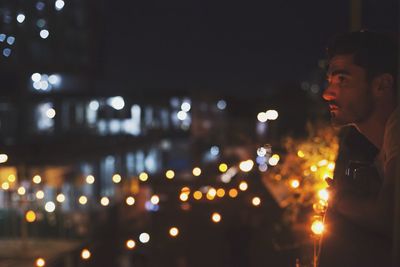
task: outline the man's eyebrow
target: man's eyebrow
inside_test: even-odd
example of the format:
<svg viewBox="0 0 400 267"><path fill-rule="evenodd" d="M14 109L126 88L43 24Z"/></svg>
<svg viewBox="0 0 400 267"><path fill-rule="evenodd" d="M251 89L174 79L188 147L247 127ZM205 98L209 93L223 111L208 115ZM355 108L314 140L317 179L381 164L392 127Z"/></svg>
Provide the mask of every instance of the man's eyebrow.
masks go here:
<svg viewBox="0 0 400 267"><path fill-rule="evenodd" d="M333 76L341 74L344 75L342 74L346 75L350 75L350 72L346 70L342 69L336 69L338 70L334 70L330 72L328 70L327 75L328 76Z"/></svg>

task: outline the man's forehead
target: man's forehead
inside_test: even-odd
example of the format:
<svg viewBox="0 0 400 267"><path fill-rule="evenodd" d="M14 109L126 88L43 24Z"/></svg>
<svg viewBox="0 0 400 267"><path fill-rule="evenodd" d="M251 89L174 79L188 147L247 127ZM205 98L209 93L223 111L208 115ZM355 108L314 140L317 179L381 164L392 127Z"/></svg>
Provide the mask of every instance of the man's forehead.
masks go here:
<svg viewBox="0 0 400 267"><path fill-rule="evenodd" d="M345 70L349 68L354 65L353 60L353 55L338 55L333 57L332 57L330 61L329 62L327 72L328 75L335 71L340 70Z"/></svg>

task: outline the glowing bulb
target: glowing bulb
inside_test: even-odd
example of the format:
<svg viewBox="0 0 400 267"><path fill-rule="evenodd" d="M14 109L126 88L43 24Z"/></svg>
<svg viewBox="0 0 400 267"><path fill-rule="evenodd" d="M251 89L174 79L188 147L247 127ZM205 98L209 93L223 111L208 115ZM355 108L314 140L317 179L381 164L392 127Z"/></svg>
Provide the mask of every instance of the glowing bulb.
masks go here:
<svg viewBox="0 0 400 267"><path fill-rule="evenodd" d="M120 175L118 174L114 174L112 178L112 181L117 184L118 183L120 183L122 179Z"/></svg>
<svg viewBox="0 0 400 267"><path fill-rule="evenodd" d="M18 23L23 23L25 19L25 15L21 13L19 15L18 13L16 20L17 18Z"/></svg>
<svg viewBox="0 0 400 267"><path fill-rule="evenodd" d="M2 188L3 190L7 190L11 187L10 186L8 182L3 182L2 184Z"/></svg>
<svg viewBox="0 0 400 267"><path fill-rule="evenodd" d="M229 196L232 198L236 198L238 194L238 191L237 190L233 188L234 189L230 189L229 192Z"/></svg>
<svg viewBox="0 0 400 267"><path fill-rule="evenodd" d="M107 197L102 197L100 201L101 205L104 206L108 206L110 202L109 198Z"/></svg>
<svg viewBox="0 0 400 267"><path fill-rule="evenodd" d="M81 253L81 258L84 260L88 260L91 256L91 252L87 249L83 249Z"/></svg>
<svg viewBox="0 0 400 267"><path fill-rule="evenodd" d="M33 73L31 76L31 80L34 82L38 82L41 81L41 74L37 73Z"/></svg>
<svg viewBox="0 0 400 267"><path fill-rule="evenodd" d="M34 223L32 222L36 221L36 213L34 211L30 210L26 212L25 217L26 221L30 223Z"/></svg>
<svg viewBox="0 0 400 267"><path fill-rule="evenodd" d="M190 188L186 186L185 186L181 189L181 193L185 193L189 194L190 192Z"/></svg>
<svg viewBox="0 0 400 267"><path fill-rule="evenodd" d="M328 162L325 158L324 160L322 160L318 162L318 166L320 167L324 166L328 164Z"/></svg>
<svg viewBox="0 0 400 267"><path fill-rule="evenodd" d="M135 204L135 200L134 197L130 196L126 198L126 204L130 206L131 206Z"/></svg>
<svg viewBox="0 0 400 267"><path fill-rule="evenodd" d="M181 193L180 196L180 200L183 201L187 201L188 199L188 194L186 193Z"/></svg>
<svg viewBox="0 0 400 267"><path fill-rule="evenodd" d="M17 193L22 196L23 195L25 195L26 191L26 189L22 186L18 188Z"/></svg>
<svg viewBox="0 0 400 267"><path fill-rule="evenodd" d="M216 189L212 188L210 188L207 193L209 195L213 197L217 196L216 195Z"/></svg>
<svg viewBox="0 0 400 267"><path fill-rule="evenodd" d="M225 190L223 188L219 188L216 192L216 195L221 198L225 195Z"/></svg>
<svg viewBox="0 0 400 267"><path fill-rule="evenodd" d="M259 206L261 203L261 199L258 197L254 197L252 200L252 204L255 206Z"/></svg>
<svg viewBox="0 0 400 267"><path fill-rule="evenodd" d="M202 192L200 191L195 191L193 194L194 199L199 200L202 198Z"/></svg>
<svg viewBox="0 0 400 267"><path fill-rule="evenodd" d="M126 243L126 247L131 250L135 248L136 244L136 242L134 240L130 239L131 240L127 240Z"/></svg>
<svg viewBox="0 0 400 267"><path fill-rule="evenodd" d="M176 176L175 175L174 171L170 170L168 170L165 175L166 175L166 178L171 179L172 179Z"/></svg>
<svg viewBox="0 0 400 267"><path fill-rule="evenodd" d="M46 263L44 259L43 258L40 258L36 259L35 263L37 267L44 267Z"/></svg>
<svg viewBox="0 0 400 267"><path fill-rule="evenodd" d="M139 180L143 181L143 182L148 180L148 174L144 172L143 172L139 174Z"/></svg>
<svg viewBox="0 0 400 267"><path fill-rule="evenodd" d="M291 179L290 185L293 189L294 187L294 189L299 187L300 183L297 179L293 179L292 181Z"/></svg>
<svg viewBox="0 0 400 267"><path fill-rule="evenodd" d="M180 110L177 114L177 118L182 121L183 121L187 118L187 114L186 112L181 110L181 112Z"/></svg>
<svg viewBox="0 0 400 267"><path fill-rule="evenodd" d="M44 192L41 190L40 190L36 192L36 198L39 199L43 199L44 197Z"/></svg>
<svg viewBox="0 0 400 267"><path fill-rule="evenodd" d="M175 237L178 236L179 232L178 228L177 227L173 227L169 229L169 233L171 237Z"/></svg>
<svg viewBox="0 0 400 267"><path fill-rule="evenodd" d="M190 103L186 102L183 102L181 106L182 111L186 112L190 111L191 107Z"/></svg>
<svg viewBox="0 0 400 267"><path fill-rule="evenodd" d="M320 189L322 190L318 191L318 196L321 200L328 201L329 197L329 194L327 190L325 189Z"/></svg>
<svg viewBox="0 0 400 267"><path fill-rule="evenodd" d="M324 229L324 225L322 221L320 220L316 220L312 223L311 228L312 232L316 235L321 235L323 233Z"/></svg>
<svg viewBox="0 0 400 267"><path fill-rule="evenodd" d="M200 176L201 174L201 169L199 167L195 167L192 172L194 176Z"/></svg>
<svg viewBox="0 0 400 267"><path fill-rule="evenodd" d="M220 222L222 218L220 214L216 212L214 212L211 217L211 218L214 223L218 223Z"/></svg>
<svg viewBox="0 0 400 267"><path fill-rule="evenodd" d="M312 172L316 172L318 169L316 165L312 165L310 168L310 169Z"/></svg>
<svg viewBox="0 0 400 267"><path fill-rule="evenodd" d="M52 108L48 109L46 112L46 116L51 119L53 119L56 115L56 111Z"/></svg>
<svg viewBox="0 0 400 267"><path fill-rule="evenodd" d="M158 196L157 195L153 195L151 198L151 200L150 200L153 205L157 205L158 204L160 200Z"/></svg>
<svg viewBox="0 0 400 267"><path fill-rule="evenodd" d="M16 179L15 175L12 174L8 176L8 180L11 184L12 183L16 181Z"/></svg>
<svg viewBox="0 0 400 267"><path fill-rule="evenodd" d="M248 188L248 184L244 181L242 181L239 185L239 189L242 191L246 191Z"/></svg>
<svg viewBox="0 0 400 267"><path fill-rule="evenodd" d="M93 184L95 181L95 179L93 175L88 175L86 178L86 183L89 184Z"/></svg>
<svg viewBox="0 0 400 267"><path fill-rule="evenodd" d="M7 162L8 158L8 155L6 154L0 154L0 163L4 163Z"/></svg>
<svg viewBox="0 0 400 267"><path fill-rule="evenodd" d="M55 3L55 8L58 12L59 11L64 8L65 2L62 0L56 0Z"/></svg>
<svg viewBox="0 0 400 267"><path fill-rule="evenodd" d="M275 154L271 156L268 161L269 165L274 166L276 166L278 163L280 159L279 155Z"/></svg>
<svg viewBox="0 0 400 267"><path fill-rule="evenodd" d="M250 160L242 161L239 165L240 170L244 171L242 172L247 172L251 171L252 167L253 169L254 163L253 161L249 159Z"/></svg>
<svg viewBox="0 0 400 267"><path fill-rule="evenodd" d="M49 34L49 31L44 29L40 31L40 36L43 40L44 39L48 38Z"/></svg>
<svg viewBox="0 0 400 267"><path fill-rule="evenodd" d="M33 183L38 184L40 184L42 180L42 178L38 175L36 175L32 178L33 182Z"/></svg>
<svg viewBox="0 0 400 267"><path fill-rule="evenodd" d="M297 153L298 157L303 158L305 157L305 155L303 151L299 150Z"/></svg>
<svg viewBox="0 0 400 267"><path fill-rule="evenodd" d="M145 233L141 233L139 237L139 241L142 243L148 243L150 239L150 235L149 234L144 232Z"/></svg>
<svg viewBox="0 0 400 267"><path fill-rule="evenodd" d="M335 168L335 163L331 162L332 163L329 163L327 168L331 171L333 171Z"/></svg>
<svg viewBox="0 0 400 267"><path fill-rule="evenodd" d="M265 112L261 112L259 113L258 113L257 117L258 121L263 123L267 121L268 119L268 118Z"/></svg>
<svg viewBox="0 0 400 267"><path fill-rule="evenodd" d="M118 110L122 110L124 108L125 104L124 99L120 96L116 96L118 97L113 97L107 100L107 103L115 109Z"/></svg>
<svg viewBox="0 0 400 267"><path fill-rule="evenodd" d="M63 203L65 201L65 197L64 194L61 193L57 195L56 199L59 203Z"/></svg>
<svg viewBox="0 0 400 267"><path fill-rule="evenodd" d="M278 113L276 110L267 110L269 111L265 111L267 112L265 113L268 120L275 120L277 119L279 114Z"/></svg>
<svg viewBox="0 0 400 267"><path fill-rule="evenodd" d="M82 205L88 204L87 203L88 200L86 196L80 196L78 201L80 201L78 202Z"/></svg>
<svg viewBox="0 0 400 267"><path fill-rule="evenodd" d="M223 163L222 162L219 166L219 171L223 173L224 172L226 172L228 168L227 164Z"/></svg>
<svg viewBox="0 0 400 267"><path fill-rule="evenodd" d="M54 212L56 207L54 203L55 202L50 201L46 203L45 206L45 210L49 213L50 213Z"/></svg>

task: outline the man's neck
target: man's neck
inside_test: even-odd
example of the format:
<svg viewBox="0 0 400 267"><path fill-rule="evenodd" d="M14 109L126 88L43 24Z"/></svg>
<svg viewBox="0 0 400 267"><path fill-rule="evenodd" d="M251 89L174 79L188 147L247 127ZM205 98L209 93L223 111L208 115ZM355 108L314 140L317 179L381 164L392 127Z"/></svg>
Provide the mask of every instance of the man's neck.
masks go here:
<svg viewBox="0 0 400 267"><path fill-rule="evenodd" d="M371 116L367 121L360 123L356 123L355 125L358 130L373 144L379 149L382 148L385 130L386 123L388 119L397 106L394 105L390 106L383 107L377 112L371 115Z"/></svg>

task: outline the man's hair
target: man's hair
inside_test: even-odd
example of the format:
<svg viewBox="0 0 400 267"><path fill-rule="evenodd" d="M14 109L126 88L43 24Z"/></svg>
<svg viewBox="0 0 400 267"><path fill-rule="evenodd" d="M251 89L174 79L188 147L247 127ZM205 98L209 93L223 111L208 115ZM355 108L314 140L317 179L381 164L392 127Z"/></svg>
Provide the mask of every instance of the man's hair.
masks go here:
<svg viewBox="0 0 400 267"><path fill-rule="evenodd" d="M368 31L360 31L358 32L353 32L337 35L329 44L327 48L328 60L331 60L334 56L341 55L353 55L353 62L357 65L365 69L368 81L370 81L376 76L384 73L388 73L392 75L394 79L394 87L396 86L397 80L399 59L398 54L399 47L398 34L391 34Z"/></svg>

